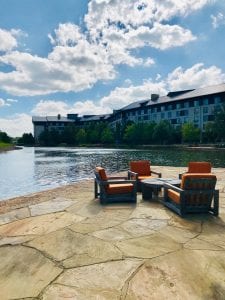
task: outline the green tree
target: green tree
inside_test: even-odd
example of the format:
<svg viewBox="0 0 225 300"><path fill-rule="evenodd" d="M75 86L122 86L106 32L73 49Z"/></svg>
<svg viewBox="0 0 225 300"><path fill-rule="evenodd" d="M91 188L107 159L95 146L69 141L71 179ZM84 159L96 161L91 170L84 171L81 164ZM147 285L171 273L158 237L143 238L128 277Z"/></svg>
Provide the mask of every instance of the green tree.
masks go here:
<svg viewBox="0 0 225 300"><path fill-rule="evenodd" d="M204 138L204 141L209 142L215 142L215 141L217 137L216 129L215 127L215 123L213 122L207 122L205 125L205 130L203 138Z"/></svg>
<svg viewBox="0 0 225 300"><path fill-rule="evenodd" d="M27 145L29 146L34 145L35 141L33 135L30 133L24 133L21 138L19 138L17 142L18 144Z"/></svg>
<svg viewBox="0 0 225 300"><path fill-rule="evenodd" d="M112 131L109 127L107 127L103 130L101 138L101 142L104 144L112 144L114 141L114 139Z"/></svg>
<svg viewBox="0 0 225 300"><path fill-rule="evenodd" d="M76 144L76 140L77 128L73 125L68 125L70 126L66 126L62 132L60 136L61 136L60 141L60 143L64 143L68 145L74 145Z"/></svg>
<svg viewBox="0 0 225 300"><path fill-rule="evenodd" d="M218 141L224 141L225 139L225 129L224 131L225 125L225 103L222 104L221 109L216 112L215 117L214 127L216 136Z"/></svg>
<svg viewBox="0 0 225 300"><path fill-rule="evenodd" d="M190 143L194 142L199 142L200 138L200 129L195 127L193 123L186 123L182 125L182 136L183 142L187 142Z"/></svg>
<svg viewBox="0 0 225 300"><path fill-rule="evenodd" d="M0 131L0 141L6 143L11 143L12 142L12 138L8 136L6 132L4 132Z"/></svg>
<svg viewBox="0 0 225 300"><path fill-rule="evenodd" d="M78 144L82 144L86 143L87 139L87 135L85 129L82 128L78 130L76 137Z"/></svg>
<svg viewBox="0 0 225 300"><path fill-rule="evenodd" d="M174 130L170 122L166 120L162 120L164 121L160 121L154 128L153 135L153 140L158 143L163 144L168 144L172 142L173 140L173 136Z"/></svg>

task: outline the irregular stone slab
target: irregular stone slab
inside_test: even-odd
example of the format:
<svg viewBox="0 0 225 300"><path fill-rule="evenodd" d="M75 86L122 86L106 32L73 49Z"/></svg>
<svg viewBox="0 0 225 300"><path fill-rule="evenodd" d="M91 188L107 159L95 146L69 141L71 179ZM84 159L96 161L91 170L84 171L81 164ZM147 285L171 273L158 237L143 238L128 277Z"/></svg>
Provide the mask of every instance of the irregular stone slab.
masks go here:
<svg viewBox="0 0 225 300"><path fill-rule="evenodd" d="M123 222L129 218L130 212L129 210L103 210L102 212L95 217L91 218L89 218L83 221L73 225L70 227L73 231L81 233L89 233L101 230L107 228L113 227Z"/></svg>
<svg viewBox="0 0 225 300"><path fill-rule="evenodd" d="M84 217L74 215L67 213L62 212L58 213L52 214L42 216L32 217L14 222L9 224L2 225L0 228L0 235L5 236L31 235L38 235L45 234L70 225L74 223L78 222L84 219Z"/></svg>
<svg viewBox="0 0 225 300"><path fill-rule="evenodd" d="M221 226L212 222L208 222L210 223L204 223L203 226L202 232L199 236L199 239L209 242L217 246L221 247L225 249L225 226Z"/></svg>
<svg viewBox="0 0 225 300"><path fill-rule="evenodd" d="M155 233L148 236L140 237L122 241L117 242L116 246L117 245L119 249L123 252L126 257L146 258L150 258L175 251L181 248L181 245L175 242L174 240L167 237L159 233Z"/></svg>
<svg viewBox="0 0 225 300"><path fill-rule="evenodd" d="M184 243L191 239L192 239L198 235L198 233L191 232L191 231L180 228L179 228L172 226L168 226L159 230L160 233L169 237L179 243Z"/></svg>
<svg viewBox="0 0 225 300"><path fill-rule="evenodd" d="M0 255L1 259L0 268L0 282L1 300L10 299L15 299L33 297L37 297L44 287L48 285L55 278L63 271L54 265L50 260L45 257L39 252L33 249L21 246L15 246L13 247L7 246L0 248Z"/></svg>
<svg viewBox="0 0 225 300"><path fill-rule="evenodd" d="M224 273L225 257L224 253L220 252L206 251L200 251L182 250L180 251L152 259L136 273L129 283L126 300L131 299L153 300L164 299L182 299L186 300L213 299L224 299L225 291Z"/></svg>
<svg viewBox="0 0 225 300"><path fill-rule="evenodd" d="M163 227L167 226L167 220L160 220L142 219L130 219L119 226L128 232L129 232L131 236L135 237L136 236L142 236L151 234L160 229Z"/></svg>
<svg viewBox="0 0 225 300"><path fill-rule="evenodd" d="M32 205L29 206L31 212L31 216L35 216L52 213L56 212L63 211L70 206L76 202L65 198L61 198L59 197L49 201L43 202L38 204Z"/></svg>
<svg viewBox="0 0 225 300"><path fill-rule="evenodd" d="M132 236L132 235L125 231L121 228L113 227L114 228L110 228L94 232L92 235L104 240L111 241L116 241L131 238Z"/></svg>
<svg viewBox="0 0 225 300"><path fill-rule="evenodd" d="M110 262L104 263L88 266L71 269L64 272L56 281L56 283L78 288L82 290L90 289L99 291L100 290L109 290L114 293L117 291L121 290L123 286L127 280L139 266L140 266L141 262L137 260L124 260L122 261Z"/></svg>
<svg viewBox="0 0 225 300"><path fill-rule="evenodd" d="M28 208L19 208L21 209L16 209L6 213L0 215L0 225L5 224L12 222L16 220L24 219L25 218L30 217L30 213Z"/></svg>
<svg viewBox="0 0 225 300"><path fill-rule="evenodd" d="M0 246L5 245L15 245L24 243L33 239L34 239L35 236L29 235L30 236L26 236L10 237L5 237L1 239L0 240Z"/></svg>
<svg viewBox="0 0 225 300"><path fill-rule="evenodd" d="M163 207L157 203L158 204L154 206L153 207L151 203L151 207L140 206L136 208L130 217L131 218L144 218L159 219L163 219L167 220L171 218L171 214L169 210L164 209L164 207Z"/></svg>
<svg viewBox="0 0 225 300"><path fill-rule="evenodd" d="M184 248L188 249L197 250L208 250L217 251L221 250L224 251L224 248L217 246L209 242L202 240L198 238L193 238L195 239L192 239L186 243L184 244Z"/></svg>
<svg viewBox="0 0 225 300"><path fill-rule="evenodd" d="M68 268L79 266L92 264L106 261L111 260L117 260L122 259L122 254L116 247L109 243L98 239L94 237L73 232L70 230L60 230L35 239L27 244L45 253L49 256L53 257L55 260L60 261L64 260L63 265Z"/></svg>
<svg viewBox="0 0 225 300"><path fill-rule="evenodd" d="M198 219L200 217L198 216L197 215L196 219L187 219L182 218L174 213L170 220L168 220L168 225L170 225L176 227L186 229L195 232L200 233L202 228L202 221Z"/></svg>
<svg viewBox="0 0 225 300"><path fill-rule="evenodd" d="M55 284L51 286L44 292L42 299L43 300L64 299L73 300L77 299L82 300L92 299L93 300L120 300L120 292L115 290L107 289L88 289L90 288L83 289L75 288L61 285L57 284Z"/></svg>

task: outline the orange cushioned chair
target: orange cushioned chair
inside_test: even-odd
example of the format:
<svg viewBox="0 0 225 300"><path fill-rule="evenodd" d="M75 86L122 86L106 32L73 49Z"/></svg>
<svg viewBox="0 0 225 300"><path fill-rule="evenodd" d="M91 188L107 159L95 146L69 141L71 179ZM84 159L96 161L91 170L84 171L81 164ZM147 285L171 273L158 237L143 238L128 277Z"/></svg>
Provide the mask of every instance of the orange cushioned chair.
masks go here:
<svg viewBox="0 0 225 300"><path fill-rule="evenodd" d="M210 162L189 162L188 164L188 168L187 172L180 174L179 173L179 178L181 179L183 174L190 173L211 173L211 170L212 166Z"/></svg>
<svg viewBox="0 0 225 300"><path fill-rule="evenodd" d="M127 202L132 202L136 203L137 199L137 187L136 180L130 180L129 181L127 177L109 177L107 176L104 168L100 167L96 167L94 172L95 174L95 198L99 198L101 204L124 201Z"/></svg>
<svg viewBox="0 0 225 300"><path fill-rule="evenodd" d="M128 178L136 179L137 181L137 189L140 193L141 189L141 181L145 179L155 178L151 175L154 174L155 174L159 177L161 177L161 173L156 172L152 170L151 171L150 161L146 160L141 160L139 161L131 161L130 164L130 168L128 171Z"/></svg>
<svg viewBox="0 0 225 300"><path fill-rule="evenodd" d="M216 176L212 174L194 173L186 173L188 174L183 174L180 188L174 186L166 183L164 185L164 199L163 204L176 212L180 215L183 216L188 213L204 213L209 212L217 216L219 211L219 191L215 189L216 181Z"/></svg>

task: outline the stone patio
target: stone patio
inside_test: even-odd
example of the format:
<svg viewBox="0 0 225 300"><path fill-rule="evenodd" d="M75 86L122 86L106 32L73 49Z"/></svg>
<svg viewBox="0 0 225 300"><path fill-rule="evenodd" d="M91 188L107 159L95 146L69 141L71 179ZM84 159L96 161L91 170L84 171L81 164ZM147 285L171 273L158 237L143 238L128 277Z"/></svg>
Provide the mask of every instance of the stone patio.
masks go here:
<svg viewBox="0 0 225 300"><path fill-rule="evenodd" d="M93 200L93 181L88 181L2 202L0 209L0 299L34 299L45 300L76 299L87 300L122 299L126 300L141 299L193 299L225 299L225 183L224 179L225 169L219 168L213 170L218 179L217 186L220 190L220 212L219 217L207 215L195 215L183 219L163 206L157 201L143 201L140 193L138 197L138 205L124 204L101 206L98 200ZM157 167L162 173L164 177L176 178L183 168L167 167Z"/></svg>

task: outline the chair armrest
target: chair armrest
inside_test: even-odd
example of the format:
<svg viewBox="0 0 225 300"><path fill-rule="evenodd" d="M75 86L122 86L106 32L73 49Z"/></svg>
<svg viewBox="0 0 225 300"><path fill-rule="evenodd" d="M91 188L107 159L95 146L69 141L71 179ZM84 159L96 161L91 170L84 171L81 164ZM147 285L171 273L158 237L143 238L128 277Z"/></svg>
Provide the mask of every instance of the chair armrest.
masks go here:
<svg viewBox="0 0 225 300"><path fill-rule="evenodd" d="M175 186L168 183L164 183L164 188L167 189L171 189L175 191L180 193L183 192L183 189L180 188Z"/></svg>
<svg viewBox="0 0 225 300"><path fill-rule="evenodd" d="M188 173L186 172L182 172L184 173L179 173L178 177L180 178L178 179L182 179L182 175Z"/></svg>
<svg viewBox="0 0 225 300"><path fill-rule="evenodd" d="M138 173L136 173L130 170L128 170L128 179L135 178L136 181L138 178Z"/></svg>
<svg viewBox="0 0 225 300"><path fill-rule="evenodd" d="M107 176L107 180L115 180L113 179L117 180L121 179L122 181L122 179L126 180L129 179L125 176Z"/></svg>
<svg viewBox="0 0 225 300"><path fill-rule="evenodd" d="M151 170L151 173L158 175L159 178L163 177L162 176L162 174L158 172Z"/></svg>
<svg viewBox="0 0 225 300"><path fill-rule="evenodd" d="M136 180L106 180L108 181L104 181L100 182L104 185L113 184L125 184L129 183L136 184Z"/></svg>

